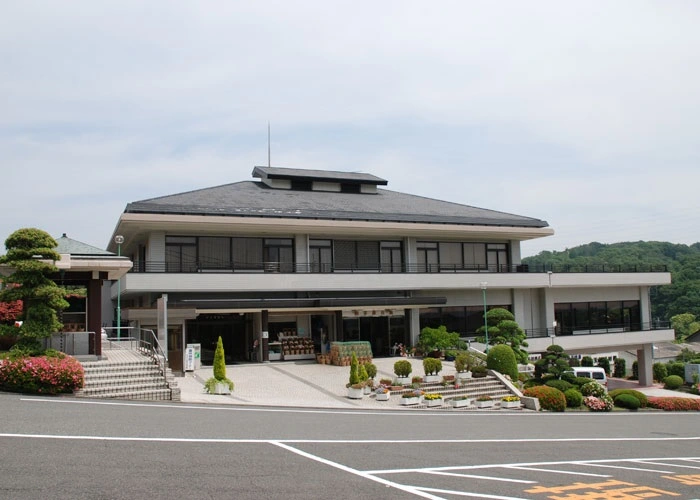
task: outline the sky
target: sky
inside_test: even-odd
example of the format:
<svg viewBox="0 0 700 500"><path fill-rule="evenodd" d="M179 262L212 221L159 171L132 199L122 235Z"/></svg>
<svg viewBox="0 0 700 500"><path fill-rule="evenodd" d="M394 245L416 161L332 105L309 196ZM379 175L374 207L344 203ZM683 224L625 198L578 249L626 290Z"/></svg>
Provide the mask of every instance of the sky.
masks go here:
<svg viewBox="0 0 700 500"><path fill-rule="evenodd" d="M18 228L35 227L105 249L121 214L128 202L252 179L253 166L268 163L268 122L272 166L371 173L389 181L387 189L546 220L556 234L522 243L522 256L569 248L590 242L661 241L689 244L699 241L700 182L700 1L410 1L234 1L52 1L2 2L0 23L0 243Z"/></svg>

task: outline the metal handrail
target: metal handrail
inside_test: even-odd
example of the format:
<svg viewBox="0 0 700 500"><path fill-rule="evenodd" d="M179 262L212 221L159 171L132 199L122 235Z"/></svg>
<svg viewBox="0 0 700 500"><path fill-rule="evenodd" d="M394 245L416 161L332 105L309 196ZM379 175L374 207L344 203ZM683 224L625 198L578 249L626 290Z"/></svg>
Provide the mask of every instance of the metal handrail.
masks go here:
<svg viewBox="0 0 700 500"><path fill-rule="evenodd" d="M500 264L496 265L474 264L412 264L404 263L398 264L342 265L326 263L299 263L266 261L262 262L240 262L201 260L194 260L175 264L162 261L142 261L136 260L129 273L487 273L622 273L668 272L667 266L659 264L637 265L613 265L607 264L585 265L534 265L524 264L510 265Z"/></svg>
<svg viewBox="0 0 700 500"><path fill-rule="evenodd" d="M117 334L124 330L129 332L129 336L108 336L109 348L113 348L113 342L119 342L119 347L122 347L121 342L129 342L129 350L137 350L152 358L158 365L162 373L165 374L167 367L167 355L163 349L158 339L157 335L153 330L136 327L121 327L118 329L115 327L105 327L104 330L119 330Z"/></svg>

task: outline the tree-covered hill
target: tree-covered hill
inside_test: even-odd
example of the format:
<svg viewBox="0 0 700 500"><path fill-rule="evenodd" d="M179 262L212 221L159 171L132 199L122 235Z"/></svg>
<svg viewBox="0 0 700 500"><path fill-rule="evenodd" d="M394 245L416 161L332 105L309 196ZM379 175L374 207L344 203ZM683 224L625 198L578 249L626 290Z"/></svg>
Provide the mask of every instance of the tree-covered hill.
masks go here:
<svg viewBox="0 0 700 500"><path fill-rule="evenodd" d="M665 242L648 242L640 241L609 244L594 242L561 251L544 251L534 256L524 258L522 262L536 268L554 268L566 266L576 267L589 266L593 269L602 266L609 268L616 266L628 269L636 266L640 269L665 265L672 274L672 284L651 289L652 314L655 319L668 320L675 315L688 312L700 318L700 243L688 245Z"/></svg>

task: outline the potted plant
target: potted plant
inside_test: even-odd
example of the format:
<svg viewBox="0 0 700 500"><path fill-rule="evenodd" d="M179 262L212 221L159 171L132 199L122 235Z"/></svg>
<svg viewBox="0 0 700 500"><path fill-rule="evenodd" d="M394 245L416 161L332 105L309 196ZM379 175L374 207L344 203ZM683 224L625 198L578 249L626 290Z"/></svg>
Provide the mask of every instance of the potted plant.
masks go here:
<svg viewBox="0 0 700 500"><path fill-rule="evenodd" d="M514 395L509 395L501 398L500 408L520 408L521 404L519 397Z"/></svg>
<svg viewBox="0 0 700 500"><path fill-rule="evenodd" d="M358 361L355 353L353 352L351 357L349 381L346 386L348 390L348 398L353 399L362 399L364 392L364 388L365 384L362 383L360 379Z"/></svg>
<svg viewBox="0 0 700 500"><path fill-rule="evenodd" d="M423 377L419 376L415 376L411 378L411 384L414 385L423 383L424 380Z"/></svg>
<svg viewBox="0 0 700 500"><path fill-rule="evenodd" d="M468 379L472 377L471 366L473 360L470 354L466 353L460 353L455 359L455 368L457 372L457 380L464 380Z"/></svg>
<svg viewBox="0 0 700 500"><path fill-rule="evenodd" d="M475 404L477 408L490 408L494 406L494 402L491 396L486 395L482 395L482 396L477 397L475 401Z"/></svg>
<svg viewBox="0 0 700 500"><path fill-rule="evenodd" d="M409 385L410 381L409 377L412 371L412 367L411 363L407 360L399 360L394 363L394 372L397 377L397 384L402 385Z"/></svg>
<svg viewBox="0 0 700 500"><path fill-rule="evenodd" d="M420 399L423 393L423 392L419 390L415 390L408 393L402 395L401 401L401 405L407 406L410 405L416 405L420 403Z"/></svg>
<svg viewBox="0 0 700 500"><path fill-rule="evenodd" d="M370 381L366 368L365 364L360 364L358 368L358 374L360 382L363 386L363 392L367 395L371 394L372 386L373 385Z"/></svg>
<svg viewBox="0 0 700 500"><path fill-rule="evenodd" d="M429 407L442 406L443 402L443 396L438 393L426 393L423 397L425 404Z"/></svg>
<svg viewBox="0 0 700 500"><path fill-rule="evenodd" d="M379 401L388 401L390 397L390 392L388 388L386 386L380 385L375 391L376 400Z"/></svg>
<svg viewBox="0 0 700 500"><path fill-rule="evenodd" d="M442 369L442 361L436 358L432 358L428 357L423 359L423 366L425 373L425 377L424 381L427 383L436 383L440 382L440 378L439 373Z"/></svg>
<svg viewBox="0 0 700 500"><path fill-rule="evenodd" d="M483 378L487 376L487 368L482 365L478 365L480 366L474 366L471 370L473 379L474 378Z"/></svg>
<svg viewBox="0 0 700 500"><path fill-rule="evenodd" d="M461 395L453 398L449 401L450 405L455 408L460 408L469 406L471 403L471 399L466 395Z"/></svg>
<svg viewBox="0 0 700 500"><path fill-rule="evenodd" d="M230 394L234 387L234 383L226 377L225 355L221 336L219 336L214 356L213 367L213 377L209 378L205 383L205 387L208 392L212 394Z"/></svg>
<svg viewBox="0 0 700 500"><path fill-rule="evenodd" d="M450 349L451 350L446 350L444 356L446 361L455 361L457 354L458 353L454 350Z"/></svg>

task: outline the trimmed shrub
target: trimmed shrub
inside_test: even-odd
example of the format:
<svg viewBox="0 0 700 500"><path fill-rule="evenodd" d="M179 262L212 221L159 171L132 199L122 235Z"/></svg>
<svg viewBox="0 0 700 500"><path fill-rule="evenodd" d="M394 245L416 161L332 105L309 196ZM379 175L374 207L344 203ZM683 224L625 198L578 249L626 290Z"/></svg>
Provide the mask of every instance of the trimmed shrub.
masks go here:
<svg viewBox="0 0 700 500"><path fill-rule="evenodd" d="M351 357L350 369L349 380L349 385L352 386L360 383L360 377L358 360L356 355L353 350Z"/></svg>
<svg viewBox="0 0 700 500"><path fill-rule="evenodd" d="M603 368L606 373L606 375L610 375L611 371L611 368L609 359L605 357L603 357L598 359L597 366Z"/></svg>
<svg viewBox="0 0 700 500"><path fill-rule="evenodd" d="M581 387L581 392L584 397L589 396L593 396L599 398L607 394L606 389L602 385L595 381L588 380L590 381Z"/></svg>
<svg viewBox="0 0 700 500"><path fill-rule="evenodd" d="M573 387L574 385L564 380L552 379L546 381L545 386L553 387L563 392L564 392Z"/></svg>
<svg viewBox="0 0 700 500"><path fill-rule="evenodd" d="M408 377L412 371L412 367L411 363L407 360L399 360L394 363L394 372L397 377Z"/></svg>
<svg viewBox="0 0 700 500"><path fill-rule="evenodd" d="M543 385L542 382L536 379L529 379L523 383L523 388L525 389L529 388Z"/></svg>
<svg viewBox="0 0 700 500"><path fill-rule="evenodd" d="M592 411L597 412L607 412L611 411L614 407L614 403L612 399L606 394L599 396L594 396L592 395L584 397L583 403L587 407Z"/></svg>
<svg viewBox="0 0 700 500"><path fill-rule="evenodd" d="M684 378L685 374L685 363L677 361L675 362L669 362L667 366L668 375L675 375Z"/></svg>
<svg viewBox="0 0 700 500"><path fill-rule="evenodd" d="M623 393L616 396L613 401L615 406L632 410L637 410L641 405L639 399L632 395Z"/></svg>
<svg viewBox="0 0 700 500"><path fill-rule="evenodd" d="M664 388L670 390L676 390L684 384L684 379L677 375L669 375L663 380L664 384Z"/></svg>
<svg viewBox="0 0 700 500"><path fill-rule="evenodd" d="M358 377L359 375L360 382L366 382L369 378L366 368L364 364L360 364L358 368Z"/></svg>
<svg viewBox="0 0 700 500"><path fill-rule="evenodd" d="M583 403L583 396L578 390L574 388L570 388L564 392L564 394L566 401L566 406L569 408L576 408L580 407Z"/></svg>
<svg viewBox="0 0 700 500"><path fill-rule="evenodd" d="M525 389L523 393L525 396L538 398L542 410L561 412L565 411L567 403L564 394L559 390L555 388L546 386L537 386L531 388Z"/></svg>
<svg viewBox="0 0 700 500"><path fill-rule="evenodd" d="M586 377L574 377L571 381L574 385L580 388L591 381L591 379Z"/></svg>
<svg viewBox="0 0 700 500"><path fill-rule="evenodd" d="M645 408L648 404L648 400L647 396L643 393L639 391L631 389L615 389L608 392L608 395L615 400L618 395L625 394L630 395L638 399L639 403L640 403L640 407Z"/></svg>
<svg viewBox="0 0 700 500"><path fill-rule="evenodd" d="M461 352L456 356L455 361L455 369L460 372L470 371L472 367L476 361L474 357L471 353L467 352Z"/></svg>
<svg viewBox="0 0 700 500"><path fill-rule="evenodd" d="M632 365L632 374L631 379L634 380L638 380L639 376L638 369L638 361L635 360Z"/></svg>
<svg viewBox="0 0 700 500"><path fill-rule="evenodd" d="M619 378L625 378L626 374L626 363L625 359L621 358L617 358L614 362L614 367L613 376Z"/></svg>
<svg viewBox="0 0 700 500"><path fill-rule="evenodd" d="M659 362L653 363L653 379L660 382L664 380L668 375L666 364Z"/></svg>
<svg viewBox="0 0 700 500"><path fill-rule="evenodd" d="M696 399L676 397L649 397L649 407L669 411L700 411L700 399Z"/></svg>
<svg viewBox="0 0 700 500"><path fill-rule="evenodd" d="M368 362L364 364L364 366L368 376L368 378L373 379L376 377L377 373L377 366L372 363Z"/></svg>
<svg viewBox="0 0 700 500"><path fill-rule="evenodd" d="M62 357L52 357L40 356L38 357L27 357L0 361L0 388L11 392L49 394L70 393L83 387L84 381L84 372L81 364L75 358L68 356Z"/></svg>
<svg viewBox="0 0 700 500"><path fill-rule="evenodd" d="M592 357L588 356L583 356L581 360L581 366L584 367L592 367L594 366L594 362Z"/></svg>
<svg viewBox="0 0 700 500"><path fill-rule="evenodd" d="M442 369L442 363L440 359L429 357L423 359L423 365L424 371L426 375L437 375Z"/></svg>
<svg viewBox="0 0 700 500"><path fill-rule="evenodd" d="M217 346L214 354L213 367L213 375L216 380L226 380L226 370L224 349L222 339L219 335L217 342Z"/></svg>
<svg viewBox="0 0 700 500"><path fill-rule="evenodd" d="M487 373L487 367L483 365L479 365L472 368L472 376L475 378L486 377Z"/></svg>
<svg viewBox="0 0 700 500"><path fill-rule="evenodd" d="M570 357L568 361L570 367L580 367L580 362L578 358L574 357Z"/></svg>
<svg viewBox="0 0 700 500"><path fill-rule="evenodd" d="M517 380L518 374L517 362L514 351L509 345L500 344L492 347L488 352L486 362L487 368L498 372L502 374L510 376L511 380Z"/></svg>

